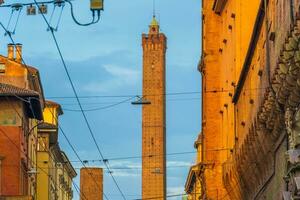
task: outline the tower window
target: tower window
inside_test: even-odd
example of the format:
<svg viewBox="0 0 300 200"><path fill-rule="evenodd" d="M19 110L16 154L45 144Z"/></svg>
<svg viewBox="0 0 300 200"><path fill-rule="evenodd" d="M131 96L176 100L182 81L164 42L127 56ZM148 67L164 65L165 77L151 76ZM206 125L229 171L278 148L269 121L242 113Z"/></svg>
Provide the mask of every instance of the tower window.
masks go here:
<svg viewBox="0 0 300 200"><path fill-rule="evenodd" d="M1 63L0 64L0 74L4 74L5 72L5 64Z"/></svg>
<svg viewBox="0 0 300 200"><path fill-rule="evenodd" d="M152 31L155 32L156 30L156 28L154 27L152 27Z"/></svg>

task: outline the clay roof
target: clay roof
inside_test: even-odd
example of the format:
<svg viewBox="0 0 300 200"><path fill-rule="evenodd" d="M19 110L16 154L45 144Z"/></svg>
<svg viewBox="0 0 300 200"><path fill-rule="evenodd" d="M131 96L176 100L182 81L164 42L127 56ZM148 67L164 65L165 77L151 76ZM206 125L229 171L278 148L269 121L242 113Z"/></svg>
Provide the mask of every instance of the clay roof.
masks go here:
<svg viewBox="0 0 300 200"><path fill-rule="evenodd" d="M57 126L54 125L49 123L44 122L44 123L39 124L38 127L40 129L57 129Z"/></svg>
<svg viewBox="0 0 300 200"><path fill-rule="evenodd" d="M17 87L13 85L2 83L0 83L0 97L12 97L16 98L20 100L24 99L25 104L26 112L30 118L34 118L40 120L44 119L43 118L42 111L42 107L40 99L40 96L38 92L31 90Z"/></svg>
<svg viewBox="0 0 300 200"><path fill-rule="evenodd" d="M12 85L1 83L0 84L0 96L15 96L28 97L32 96L33 97L37 97L40 95L35 91L26 89L17 87Z"/></svg>
<svg viewBox="0 0 300 200"><path fill-rule="evenodd" d="M53 106L57 108L58 110L59 115L62 115L63 113L63 111L60 104L53 101L48 100L47 99L45 103L47 107L48 106Z"/></svg>
<svg viewBox="0 0 300 200"><path fill-rule="evenodd" d="M199 164L192 165L190 168L186 182L185 187L185 189L186 193L190 193L191 191L191 187L192 189L194 185L196 180L196 175L197 177L196 171L200 170L199 169L200 166L201 168L201 163L197 163Z"/></svg>

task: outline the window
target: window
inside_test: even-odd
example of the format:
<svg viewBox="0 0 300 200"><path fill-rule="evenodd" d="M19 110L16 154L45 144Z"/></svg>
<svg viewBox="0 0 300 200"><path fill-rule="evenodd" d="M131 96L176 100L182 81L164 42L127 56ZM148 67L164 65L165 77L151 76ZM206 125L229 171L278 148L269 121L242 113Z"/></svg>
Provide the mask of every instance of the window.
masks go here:
<svg viewBox="0 0 300 200"><path fill-rule="evenodd" d="M0 74L4 74L5 72L5 64L1 63L0 64Z"/></svg>
<svg viewBox="0 0 300 200"><path fill-rule="evenodd" d="M42 136L38 137L38 144L36 145L38 145L37 149L39 150L37 151L47 151L48 150L47 139L45 136Z"/></svg>
<svg viewBox="0 0 300 200"><path fill-rule="evenodd" d="M221 15L222 12L227 2L227 0L216 0L214 1L213 10L214 10L216 14Z"/></svg>

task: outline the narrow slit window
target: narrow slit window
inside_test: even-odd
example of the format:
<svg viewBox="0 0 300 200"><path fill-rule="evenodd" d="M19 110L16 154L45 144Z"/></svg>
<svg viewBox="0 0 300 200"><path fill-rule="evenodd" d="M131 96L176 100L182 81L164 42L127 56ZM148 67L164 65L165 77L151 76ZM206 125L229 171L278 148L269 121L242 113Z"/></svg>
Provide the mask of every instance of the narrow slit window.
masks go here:
<svg viewBox="0 0 300 200"><path fill-rule="evenodd" d="M1 63L0 64L0 74L4 74L5 72L5 64Z"/></svg>

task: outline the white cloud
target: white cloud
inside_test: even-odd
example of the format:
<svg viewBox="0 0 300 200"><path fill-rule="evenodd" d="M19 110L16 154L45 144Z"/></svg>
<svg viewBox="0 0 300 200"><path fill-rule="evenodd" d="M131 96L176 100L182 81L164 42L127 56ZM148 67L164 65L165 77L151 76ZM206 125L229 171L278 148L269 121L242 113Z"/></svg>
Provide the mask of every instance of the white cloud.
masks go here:
<svg viewBox="0 0 300 200"><path fill-rule="evenodd" d="M103 81L94 81L89 83L83 87L83 91L84 90L88 92L105 92L113 90L122 88L125 86L129 86L133 85L137 83L140 77L140 72L136 70L124 67L122 67L114 65L106 65L102 68L111 75L111 78L107 80Z"/></svg>
<svg viewBox="0 0 300 200"><path fill-rule="evenodd" d="M182 198L182 196L180 195L185 194L184 187L180 186L176 186L178 187L168 187L167 189L167 193L169 197L168 199L179 200L183 199ZM171 196L174 195L173 197ZM177 196L178 195L180 196Z"/></svg>
<svg viewBox="0 0 300 200"><path fill-rule="evenodd" d="M176 186L178 187L168 187L167 190L168 195L173 195L182 194L186 193L184 191L184 187L180 186Z"/></svg>
<svg viewBox="0 0 300 200"><path fill-rule="evenodd" d="M126 171L128 172L122 171L113 171L113 175L116 177L141 177L141 174L136 172L137 171Z"/></svg>
<svg viewBox="0 0 300 200"><path fill-rule="evenodd" d="M189 162L179 161L168 161L167 163L167 167L185 167L183 166L189 167L193 165L193 164Z"/></svg>

